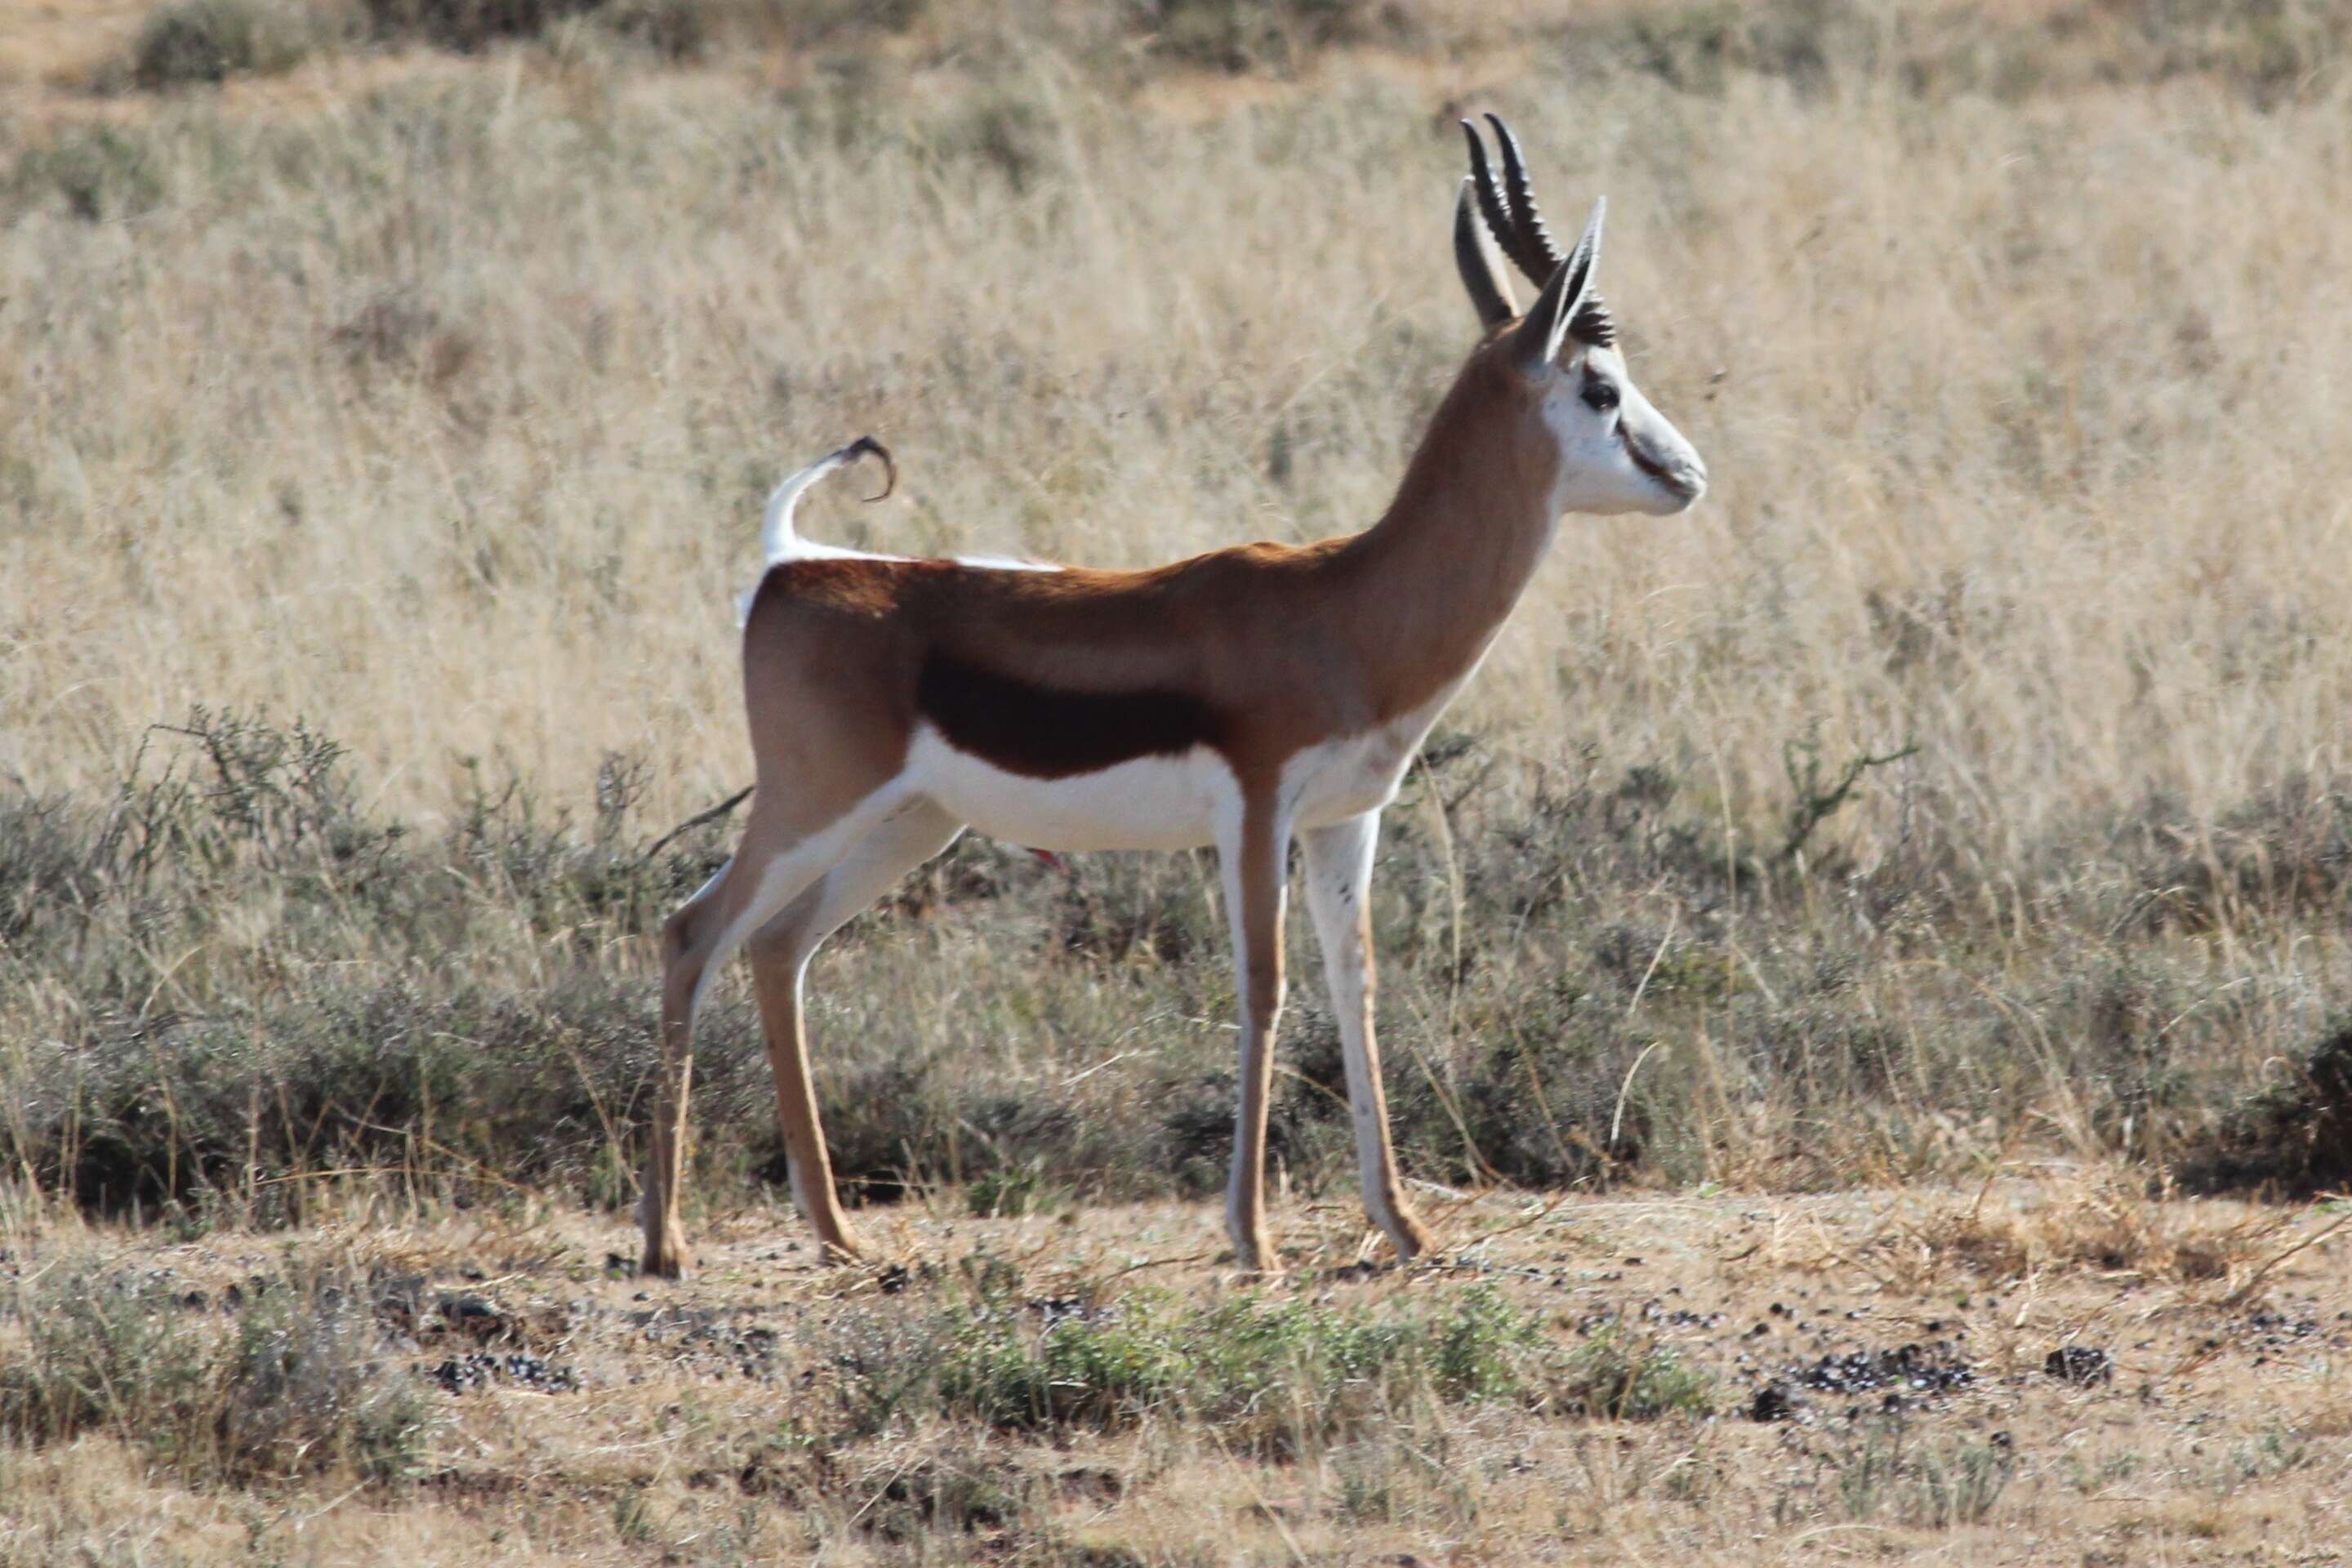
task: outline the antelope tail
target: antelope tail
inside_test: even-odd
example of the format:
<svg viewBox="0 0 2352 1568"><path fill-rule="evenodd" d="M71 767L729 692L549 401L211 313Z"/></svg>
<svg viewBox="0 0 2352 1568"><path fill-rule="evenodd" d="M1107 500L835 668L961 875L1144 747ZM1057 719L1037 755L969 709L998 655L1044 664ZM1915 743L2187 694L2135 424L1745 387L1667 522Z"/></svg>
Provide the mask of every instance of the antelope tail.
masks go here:
<svg viewBox="0 0 2352 1568"><path fill-rule="evenodd" d="M868 454L879 458L885 468L885 489L866 500L885 500L896 487L895 462L887 449L871 435L865 435L784 479L771 495L766 506L761 538L762 563L770 566L802 553L801 542L794 527L793 514L800 497L818 480Z"/></svg>

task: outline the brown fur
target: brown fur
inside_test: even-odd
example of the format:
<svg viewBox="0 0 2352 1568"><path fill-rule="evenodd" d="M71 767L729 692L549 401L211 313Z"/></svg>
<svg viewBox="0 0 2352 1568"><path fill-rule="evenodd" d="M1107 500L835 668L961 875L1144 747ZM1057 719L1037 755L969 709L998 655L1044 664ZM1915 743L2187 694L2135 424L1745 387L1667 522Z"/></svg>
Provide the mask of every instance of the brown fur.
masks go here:
<svg viewBox="0 0 2352 1568"><path fill-rule="evenodd" d="M859 726L896 730L941 700L956 679L1076 699L1112 698L1161 706L1129 755L1160 751L1181 718L1243 774L1264 774L1307 744L1373 728L1423 704L1473 665L1537 565L1552 521L1543 514L1552 478L1532 386L1511 364L1500 335L1473 356L1434 416L1389 511L1366 533L1300 546L1250 543L1141 571L1007 572L933 560L824 559L782 563L765 576L748 615L745 647L747 700L754 716L830 710ZM891 775L904 746L878 747ZM754 729L784 735L801 727L754 721Z"/></svg>
<svg viewBox="0 0 2352 1568"><path fill-rule="evenodd" d="M760 784L751 817L731 871L677 913L666 934L663 1083L646 1185L646 1268L674 1276L688 1262L677 1205L683 1178L692 998L715 952L755 905L761 876L827 832L901 771L919 721L1013 773L1046 779L1202 743L1223 755L1245 796L1236 885L1240 956L1246 962L1242 1084L1231 1218L1244 1264L1270 1265L1262 1184L1273 1040L1283 993L1281 922L1289 826L1278 820L1275 792L1286 759L1318 742L1365 732L1428 706L1472 668L1523 591L1553 530L1548 503L1558 462L1509 323L1499 323L1471 356L1434 416L1385 515L1364 534L1300 546L1244 544L1150 570L1024 572L966 567L951 562L830 558L786 561L768 572L753 598L744 632L745 693ZM841 889L828 871L752 941L787 1143L812 1221L829 1251L857 1250L834 1194L809 1079L797 992L798 967L874 878L894 877L952 836L952 822L920 820L910 829L877 825L845 853L859 871ZM1428 1239L1399 1191L1382 1117L1381 1187L1407 1256Z"/></svg>

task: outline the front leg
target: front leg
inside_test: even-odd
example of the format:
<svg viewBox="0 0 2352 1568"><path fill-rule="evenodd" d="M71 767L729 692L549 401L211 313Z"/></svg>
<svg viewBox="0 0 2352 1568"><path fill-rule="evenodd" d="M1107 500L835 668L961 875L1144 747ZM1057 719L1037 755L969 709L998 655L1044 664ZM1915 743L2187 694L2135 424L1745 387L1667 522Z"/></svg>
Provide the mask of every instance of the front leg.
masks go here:
<svg viewBox="0 0 2352 1568"><path fill-rule="evenodd" d="M1433 1239L1406 1200L1392 1150L1374 1022L1375 970L1370 924L1369 890L1379 819L1377 810L1302 834L1310 911L1323 953L1332 1007L1342 1043L1363 1198L1369 1216L1391 1238L1402 1258L1409 1260L1429 1249Z"/></svg>
<svg viewBox="0 0 2352 1568"><path fill-rule="evenodd" d="M1237 818L1220 826L1218 844L1234 949L1237 998L1241 1014L1241 1050L1235 1143L1227 1201L1227 1225L1240 1266L1248 1270L1271 1270L1276 1259L1265 1222L1265 1163L1273 1075L1273 1050L1284 994L1283 936L1289 826L1279 812L1276 792L1272 788L1244 793Z"/></svg>

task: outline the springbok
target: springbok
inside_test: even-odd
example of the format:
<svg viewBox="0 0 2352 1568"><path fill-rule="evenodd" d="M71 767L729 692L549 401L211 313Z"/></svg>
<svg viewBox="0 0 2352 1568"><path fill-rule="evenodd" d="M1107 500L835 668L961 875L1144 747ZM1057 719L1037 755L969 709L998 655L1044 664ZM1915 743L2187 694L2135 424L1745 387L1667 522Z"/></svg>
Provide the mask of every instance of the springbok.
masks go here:
<svg viewBox="0 0 2352 1568"><path fill-rule="evenodd" d="M646 1271L676 1278L690 1266L679 1216L694 1018L719 962L748 944L796 1201L831 1258L862 1254L835 1194L809 1066L802 1003L807 963L825 936L967 828L1040 850L1218 848L1242 1012L1240 1090L1225 1221L1243 1268L1272 1267L1263 1180L1274 1045L1282 995L1288 846L1297 837L1341 1038L1365 1208L1406 1259L1433 1240L1405 1194L1391 1149L1376 1037L1368 895L1379 818L1434 720L1475 672L1551 542L1562 513L1675 513L1703 495L1706 471L1693 447L1634 388L1593 282L1604 203L1564 258L1546 234L1514 136L1492 115L1502 178L1467 121L1473 170L1456 198L1453 248L1483 334L1432 418L1386 513L1364 533L1301 546L1243 544L1146 571L1113 571L883 557L801 541L792 513L809 485L879 445L861 438L783 482L768 505L764 573L743 614L743 677L758 790L737 854L667 923L661 1026L662 1078L641 1205ZM1519 318L1493 243L1540 289Z"/></svg>

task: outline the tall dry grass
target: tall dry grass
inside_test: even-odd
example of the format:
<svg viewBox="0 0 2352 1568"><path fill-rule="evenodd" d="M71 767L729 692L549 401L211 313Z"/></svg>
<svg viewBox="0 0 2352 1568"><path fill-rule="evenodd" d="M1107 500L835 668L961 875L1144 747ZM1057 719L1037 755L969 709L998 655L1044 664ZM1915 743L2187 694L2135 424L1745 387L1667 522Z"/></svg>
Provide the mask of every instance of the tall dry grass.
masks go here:
<svg viewBox="0 0 2352 1568"><path fill-rule="evenodd" d="M20 153L1 253L0 382L9 410L5 765L39 787L105 781L149 722L200 700L329 717L392 804L445 809L463 756L498 755L577 795L607 750L644 751L665 808L698 805L742 773L728 596L748 576L757 498L779 469L866 427L893 439L908 470L905 499L871 512L820 502L814 531L907 550L995 549L1115 563L1361 527L1381 506L1421 416L1470 336L1445 243L1455 100L1514 115L1562 221L1601 190L1615 197L1607 279L1644 384L1713 460L1711 503L1671 523L1574 522L1462 718L1538 752L1591 742L1614 758L1699 762L1738 820L1781 791L1783 745L1815 731L1832 751L1918 741L1911 807L2003 860L2057 822L2168 791L2206 818L2293 773L2339 769L2347 670L2344 474L2333 440L2344 352L2343 165L2334 88L2263 112L2215 80L1928 101L1861 72L1818 91L1751 73L1694 95L1648 75L1577 73L1539 46L1402 71L1334 60L1316 83L1238 110L1179 117L1093 81L1044 49L980 63L820 60L782 89L718 68L677 75L547 51L462 75L426 68L320 116L233 112L203 97L169 101L94 149L86 132ZM76 216L52 164L100 161L99 223ZM1899 825L1886 807L1851 822L1881 852Z"/></svg>
<svg viewBox="0 0 2352 1568"><path fill-rule="evenodd" d="M750 574L759 500L780 472L866 429L897 448L902 494L870 510L827 493L803 518L812 534L862 545L1142 563L1250 538L1309 539L1370 522L1471 331L1446 243L1460 110L1494 106L1521 128L1558 224L1612 197L1604 281L1644 388L1707 455L1717 486L1705 508L1667 521L1575 520L1451 727L1476 738L1448 847L1417 791L1396 836L1411 951L1391 1015L1420 1049L1440 1142L1466 1114L1446 1094L1499 1041L1602 1037L1577 1135L1591 1145L1646 1074L1684 1097L1682 1174L1771 1166L1842 1120L1896 1164L2034 1140L2164 1158L2165 1095L2216 1105L2256 1089L2342 1005L2352 448L2335 439L2351 333L2344 87L2319 12L2231 12L2165 30L2158 12L1792 5L1738 24L1709 9L1422 11L1363 46L1294 62L1286 80L1167 71L1066 9L1004 5L678 68L586 23L467 61L420 54L315 58L280 83L100 104L16 97L0 236L0 767L32 791L102 805L143 742L149 769L205 761L150 727L203 704L307 718L352 748L354 811L431 835L460 829L477 782L517 778L585 834L612 758L636 759L646 837L744 782L730 600ZM966 1060L1046 1102L1136 1025L1216 1058L1214 945L1152 947L1141 992L1007 975L1039 941L1117 946L1032 882L1017 919L990 906L856 972L829 1024L840 1051ZM37 1049L136 1028L155 1009L242 1018L329 973L546 993L583 931L593 975L637 974L639 920L550 924L468 883L443 956L353 921L296 925L268 890L145 943L104 1009L73 964L20 958L12 1027ZM1790 826L1848 759L1909 748L1807 837ZM1203 880L1088 873L1179 929ZM1150 1114L1150 1079L1093 1080L1106 1118Z"/></svg>

